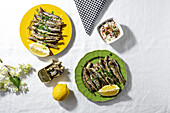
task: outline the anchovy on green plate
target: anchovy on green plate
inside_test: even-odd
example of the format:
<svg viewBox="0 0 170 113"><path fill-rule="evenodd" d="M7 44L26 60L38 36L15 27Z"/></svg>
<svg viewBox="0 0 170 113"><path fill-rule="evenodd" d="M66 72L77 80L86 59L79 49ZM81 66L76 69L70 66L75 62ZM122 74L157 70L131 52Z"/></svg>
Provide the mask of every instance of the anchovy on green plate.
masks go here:
<svg viewBox="0 0 170 113"><path fill-rule="evenodd" d="M98 62L94 63L88 62L86 66L87 67L82 66L83 69L82 78L85 85L92 93L99 91L103 86L108 85L119 85L119 80L120 82L120 83L125 84L125 82L126 82L121 73L119 65L116 60L112 59L114 58L109 58L109 56L106 56L104 59L99 57L98 60Z"/></svg>

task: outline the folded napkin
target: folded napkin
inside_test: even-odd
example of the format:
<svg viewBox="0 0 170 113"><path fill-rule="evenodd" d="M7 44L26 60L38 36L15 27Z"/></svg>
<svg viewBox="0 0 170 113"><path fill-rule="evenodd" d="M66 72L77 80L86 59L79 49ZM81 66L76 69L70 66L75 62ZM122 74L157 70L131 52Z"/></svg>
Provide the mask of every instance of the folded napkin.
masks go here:
<svg viewBox="0 0 170 113"><path fill-rule="evenodd" d="M84 27L87 34L90 34L91 31L94 25L94 24L98 17L103 7L106 2L106 0L74 0L78 11Z"/></svg>

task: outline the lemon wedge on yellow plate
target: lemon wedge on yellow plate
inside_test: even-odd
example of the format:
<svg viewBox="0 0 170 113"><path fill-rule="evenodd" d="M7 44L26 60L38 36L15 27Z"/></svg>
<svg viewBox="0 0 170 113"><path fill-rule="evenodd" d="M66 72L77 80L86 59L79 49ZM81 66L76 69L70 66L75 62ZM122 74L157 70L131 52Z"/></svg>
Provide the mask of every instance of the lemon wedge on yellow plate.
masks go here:
<svg viewBox="0 0 170 113"><path fill-rule="evenodd" d="M66 84L57 84L54 88L52 94L54 99L58 101L62 101L66 99L67 98L69 94L69 90Z"/></svg>
<svg viewBox="0 0 170 113"><path fill-rule="evenodd" d="M118 94L120 89L119 86L115 85L106 85L102 87L98 92L100 95L105 96L113 96Z"/></svg>
<svg viewBox="0 0 170 113"><path fill-rule="evenodd" d="M42 44L36 43L31 43L30 45L29 43L30 50L33 54L40 57L44 57L49 56L50 52L49 48Z"/></svg>

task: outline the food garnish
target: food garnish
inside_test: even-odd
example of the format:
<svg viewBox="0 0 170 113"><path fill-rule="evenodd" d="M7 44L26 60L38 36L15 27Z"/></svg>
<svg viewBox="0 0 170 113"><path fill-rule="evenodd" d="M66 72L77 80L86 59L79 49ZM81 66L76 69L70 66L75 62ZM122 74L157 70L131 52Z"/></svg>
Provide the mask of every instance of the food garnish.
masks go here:
<svg viewBox="0 0 170 113"><path fill-rule="evenodd" d="M42 44L36 43L31 43L30 45L29 43L30 50L33 54L40 57L44 57L49 56L50 52L49 48Z"/></svg>
<svg viewBox="0 0 170 113"><path fill-rule="evenodd" d="M54 99L58 101L63 101L67 98L69 94L69 90L66 84L57 84L54 88L52 94Z"/></svg>
<svg viewBox="0 0 170 113"><path fill-rule="evenodd" d="M59 62L53 59L51 64L42 69L38 72L38 75L41 81L45 83L50 81L54 78L59 76L63 74L64 70L64 67L60 64L63 62Z"/></svg>
<svg viewBox="0 0 170 113"><path fill-rule="evenodd" d="M106 85L102 87L98 92L100 95L105 96L114 96L118 94L120 89L119 86L115 85Z"/></svg>
<svg viewBox="0 0 170 113"><path fill-rule="evenodd" d="M41 8L36 10L38 14L34 14L34 17L32 21L31 22L30 26L28 28L31 32L31 36L27 39L33 40L31 41L37 42L41 44L45 45L50 48L59 49L56 44L61 40L62 40L62 29L64 26L64 22L62 22L62 18L58 17L60 16L54 15L54 11L52 11L52 13L47 12L43 9L40 7Z"/></svg>
<svg viewBox="0 0 170 113"><path fill-rule="evenodd" d="M11 90L14 92L20 91L18 90L24 91L28 90L27 84L25 82L21 81L20 75L22 75L22 77L26 75L31 70L32 66L29 64L20 64L16 67L8 66L10 65L4 65L1 61L0 64L0 91L4 91Z"/></svg>
<svg viewBox="0 0 170 113"><path fill-rule="evenodd" d="M105 42L108 43L112 40L116 39L120 34L120 31L114 20L110 20L106 22L102 25L101 25L99 29L100 33L100 34Z"/></svg>
<svg viewBox="0 0 170 113"><path fill-rule="evenodd" d="M85 66L87 67L83 66L82 65L83 70L82 75L82 79L86 87L95 95L95 92L97 92L102 88L107 85L111 86L114 85L118 85L122 84L124 85L126 81L122 75L120 69L119 65L116 60L112 59L114 58L109 58L109 56L107 56L103 59L99 57L98 59L98 63L94 63L88 62L89 63Z"/></svg>

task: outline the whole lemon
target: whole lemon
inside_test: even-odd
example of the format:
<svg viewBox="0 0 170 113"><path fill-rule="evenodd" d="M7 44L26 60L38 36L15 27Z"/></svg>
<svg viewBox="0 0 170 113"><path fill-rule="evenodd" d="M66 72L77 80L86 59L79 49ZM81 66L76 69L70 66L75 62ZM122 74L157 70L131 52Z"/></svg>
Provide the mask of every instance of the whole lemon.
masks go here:
<svg viewBox="0 0 170 113"><path fill-rule="evenodd" d="M69 90L66 84L57 84L54 88L52 94L54 99L58 101L62 101L66 99L67 98L69 94Z"/></svg>

